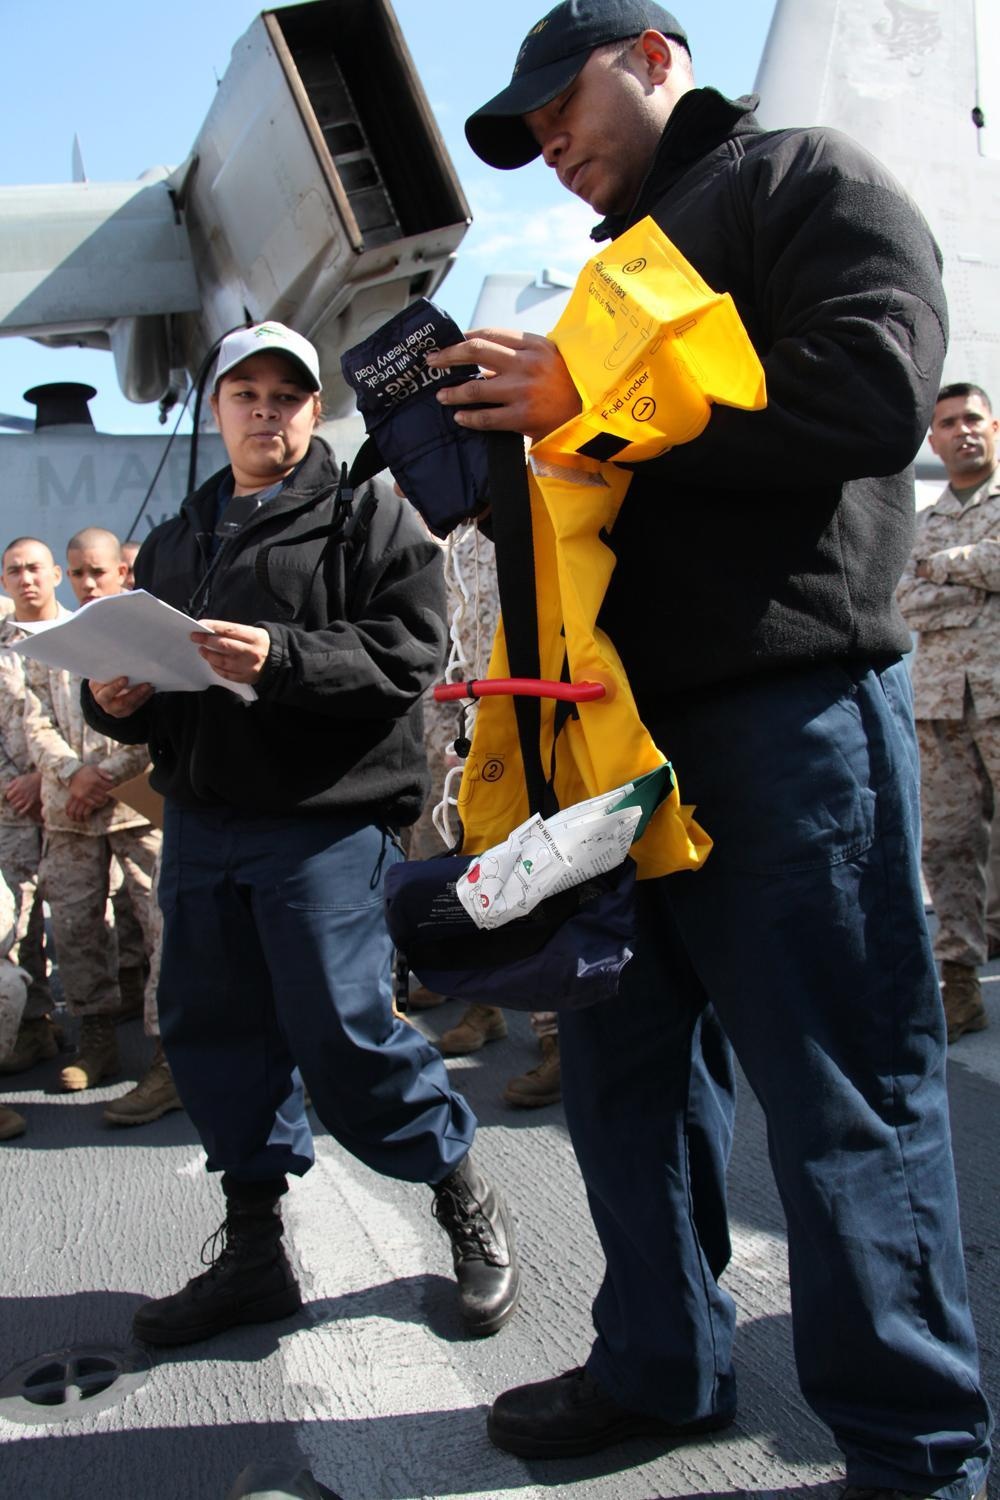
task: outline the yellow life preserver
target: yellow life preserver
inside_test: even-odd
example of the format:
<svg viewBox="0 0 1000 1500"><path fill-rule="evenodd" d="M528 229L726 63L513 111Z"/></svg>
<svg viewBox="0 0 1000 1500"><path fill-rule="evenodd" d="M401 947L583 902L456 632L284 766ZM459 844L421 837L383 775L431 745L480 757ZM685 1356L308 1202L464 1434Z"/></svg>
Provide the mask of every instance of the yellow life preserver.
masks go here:
<svg viewBox="0 0 1000 1500"><path fill-rule="evenodd" d="M765 405L763 371L730 298L712 292L651 219L646 218L587 264L552 336L584 400L584 411L532 447L528 471L534 550L541 677L603 683L605 699L577 705L569 718L551 701L542 702L540 748L543 767L552 769L555 798L562 809L628 782L663 765L666 759L642 723L618 652L597 621L616 560L601 536L611 532L633 475L609 459L630 462L654 456L704 430L713 400L752 409ZM529 815L513 702L506 697L482 698L458 799L466 852L479 852L500 842ZM701 866L712 844L681 799L676 779L671 792L631 848L642 879ZM488 677L509 675L502 620L494 643Z"/></svg>
<svg viewBox="0 0 1000 1500"><path fill-rule="evenodd" d="M582 412L537 443L532 452L556 463L596 467L605 462L631 463L654 457L699 435L708 423L713 402L754 410L766 406L764 372L730 296L713 291L649 216L614 241L586 265L550 338L557 344L584 403Z"/></svg>

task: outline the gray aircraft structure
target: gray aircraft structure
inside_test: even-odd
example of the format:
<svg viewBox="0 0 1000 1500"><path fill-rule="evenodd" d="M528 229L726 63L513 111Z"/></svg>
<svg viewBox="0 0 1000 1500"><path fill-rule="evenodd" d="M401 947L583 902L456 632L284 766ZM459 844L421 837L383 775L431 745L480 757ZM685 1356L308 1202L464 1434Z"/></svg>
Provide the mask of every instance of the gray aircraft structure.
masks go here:
<svg viewBox="0 0 1000 1500"><path fill-rule="evenodd" d="M761 99L759 118L767 128L812 124L836 127L853 136L889 167L922 209L941 247L951 326L945 381L967 380L980 384L1000 403L1000 7L991 0L777 0L755 85Z"/></svg>

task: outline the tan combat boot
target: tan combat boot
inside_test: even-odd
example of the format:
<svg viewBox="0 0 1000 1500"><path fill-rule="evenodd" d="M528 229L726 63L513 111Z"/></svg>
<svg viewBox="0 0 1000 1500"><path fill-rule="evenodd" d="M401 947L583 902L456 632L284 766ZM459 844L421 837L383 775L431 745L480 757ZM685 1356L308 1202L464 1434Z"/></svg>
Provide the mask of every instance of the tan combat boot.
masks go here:
<svg viewBox="0 0 1000 1500"><path fill-rule="evenodd" d="M26 1122L21 1115L9 1107L0 1105L0 1141L12 1139L23 1134L26 1129Z"/></svg>
<svg viewBox="0 0 1000 1500"><path fill-rule="evenodd" d="M444 1003L448 997L430 990L422 983L409 990L408 1003L408 1009L421 1010L434 1008Z"/></svg>
<svg viewBox="0 0 1000 1500"><path fill-rule="evenodd" d="M182 1109L183 1105L177 1093L173 1078L161 1045L158 1040L149 1069L133 1089L109 1104L103 1112L104 1121L115 1126L129 1126L149 1123L174 1110Z"/></svg>
<svg viewBox="0 0 1000 1500"><path fill-rule="evenodd" d="M57 1027L47 1015L21 1021L14 1047L6 1059L0 1062L0 1074L8 1075L26 1071L38 1063L52 1058L57 1055L62 1037L61 1028Z"/></svg>
<svg viewBox="0 0 1000 1500"><path fill-rule="evenodd" d="M119 1062L115 1029L115 1017L112 1013L82 1017L77 1054L61 1072L60 1080L63 1091L80 1091L92 1088L119 1071Z"/></svg>
<svg viewBox="0 0 1000 1500"><path fill-rule="evenodd" d="M507 1025L501 1009L477 1003L470 1005L457 1025L443 1033L437 1044L442 1053L449 1056L464 1055L481 1049L486 1042L502 1039L507 1036Z"/></svg>
<svg viewBox="0 0 1000 1500"><path fill-rule="evenodd" d="M943 991L942 996L947 1026L947 1038L949 1045L968 1032L976 1032L985 1029L988 1023L978 977L973 967L945 960L942 964Z"/></svg>
<svg viewBox="0 0 1000 1500"><path fill-rule="evenodd" d="M539 1040L542 1062L524 1074L509 1080L503 1095L504 1100L515 1107L530 1108L545 1106L560 1102L561 1096L561 1073L558 1035L544 1035Z"/></svg>

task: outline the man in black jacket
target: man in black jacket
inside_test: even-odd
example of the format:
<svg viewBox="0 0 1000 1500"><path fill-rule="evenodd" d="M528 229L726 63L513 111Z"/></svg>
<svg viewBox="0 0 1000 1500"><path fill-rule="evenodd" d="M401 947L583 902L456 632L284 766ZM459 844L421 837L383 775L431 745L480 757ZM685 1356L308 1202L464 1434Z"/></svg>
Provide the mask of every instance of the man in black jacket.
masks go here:
<svg viewBox="0 0 1000 1500"><path fill-rule="evenodd" d="M903 654L910 641L892 597L913 536L911 462L927 425L945 348L946 317L935 245L917 210L883 168L847 138L823 130L760 131L753 102L695 87L685 36L674 16L646 0L565 0L524 41L510 84L466 122L470 145L490 165L514 169L540 154L566 187L606 216L595 237L609 238L650 216L715 291L730 292L766 371L768 408L756 413L716 406L702 435L638 466L609 542L617 562L600 621L621 653L644 719L671 760L715 847L702 870L640 885L638 942L617 1003L566 1014L561 1025L565 1108L608 1266L593 1312L597 1336L585 1369L504 1393L489 1416L492 1440L518 1455L555 1457L596 1450L638 1433L674 1441L727 1424L734 1416L733 1304L718 1282L729 1256L724 1184L732 1121L731 1043L767 1115L773 1166L786 1212L797 1366L804 1394L844 1449L851 1500L930 1495L962 1500L984 1492L990 1426L966 1296L947 1116L942 1011L920 900L915 740ZM546 436L581 410L576 384L553 342L535 336L483 329L430 363L478 363L492 374L486 408L480 383L439 392L461 425Z"/></svg>
<svg viewBox="0 0 1000 1500"><path fill-rule="evenodd" d="M303 1175L313 1163L312 1139L303 1104L303 1079L319 1117L342 1146L379 1173L433 1185L435 1215L451 1239L462 1317L473 1334L492 1334L509 1318L518 1298L518 1272L507 1208L468 1157L477 1122L426 1039L392 1014L391 947L382 912L383 872L401 856L393 831L416 819L427 787L418 700L440 668L444 639L441 555L406 503L391 493L347 495L329 449L313 432L320 415L318 358L312 344L278 323L231 333L220 347L211 404L231 462L146 539L136 563L136 584L205 625L191 636L220 681L203 692L158 692L122 678L83 685L88 722L129 743L149 743L153 785L166 799L160 891L164 930L158 1000L163 1045L180 1095L207 1149L209 1170L224 1172L225 1248L216 1263L177 1293L143 1305L135 1316L135 1335L153 1344L188 1344L232 1326L284 1317L300 1306L300 1291L282 1250L279 1206L288 1173Z"/></svg>

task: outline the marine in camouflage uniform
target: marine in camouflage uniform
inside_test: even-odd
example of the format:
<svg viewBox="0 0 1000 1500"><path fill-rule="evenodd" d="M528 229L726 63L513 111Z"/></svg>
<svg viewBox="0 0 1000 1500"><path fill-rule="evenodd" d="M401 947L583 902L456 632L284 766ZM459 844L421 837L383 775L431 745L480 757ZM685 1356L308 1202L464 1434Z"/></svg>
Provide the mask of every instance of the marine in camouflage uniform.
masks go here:
<svg viewBox="0 0 1000 1500"><path fill-rule="evenodd" d="M914 704L921 758L922 862L938 923L934 950L942 966L950 1040L987 1024L974 970L987 961L987 885L992 821L1000 779L1000 472L995 466L979 483L962 488L959 471L935 503L920 515L914 549L896 595L907 622L919 635L913 669ZM964 449L957 429L950 449L940 437L936 447L950 469L956 453L973 452L972 439ZM942 409L962 410L966 397L941 397L936 410L932 438ZM986 452L995 458L995 444L987 444Z"/></svg>
<svg viewBox="0 0 1000 1500"><path fill-rule="evenodd" d="M29 750L42 775L43 851L39 874L40 887L50 907L63 989L69 1012L86 1020L100 1018L103 1025L83 1029L100 1053L100 1065L79 1082L72 1066L63 1071L64 1088L89 1087L118 1068L112 1018L121 1005L117 979L117 946L106 916L112 858L117 860L145 941L147 955L152 956L160 934L153 879L161 836L144 817L113 796L82 819L71 814L71 780L81 768L93 766L107 774L112 788L142 773L150 763L146 746L124 746L94 731L85 723L80 706L80 678L30 660L27 669L24 725Z"/></svg>
<svg viewBox="0 0 1000 1500"><path fill-rule="evenodd" d="M44 928L41 896L38 892L38 872L42 843L41 823L29 815L15 810L5 795L12 781L35 770L26 742L23 723L25 688L25 659L7 648L27 634L10 613L0 620L0 871L15 900L15 935L10 957L31 975L24 1015L25 1020L36 1020L47 1014L52 1004L44 946ZM60 606L59 618L68 617L68 612Z"/></svg>

